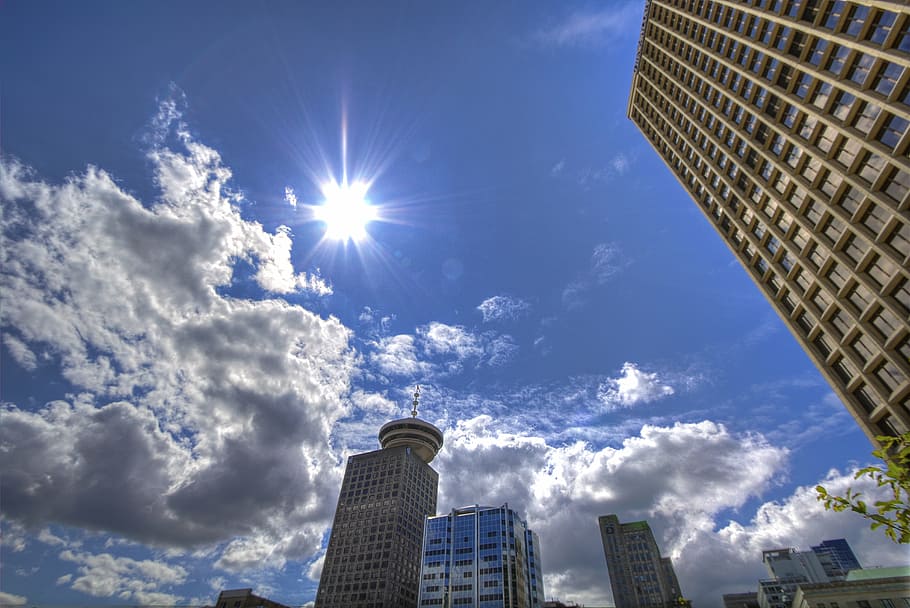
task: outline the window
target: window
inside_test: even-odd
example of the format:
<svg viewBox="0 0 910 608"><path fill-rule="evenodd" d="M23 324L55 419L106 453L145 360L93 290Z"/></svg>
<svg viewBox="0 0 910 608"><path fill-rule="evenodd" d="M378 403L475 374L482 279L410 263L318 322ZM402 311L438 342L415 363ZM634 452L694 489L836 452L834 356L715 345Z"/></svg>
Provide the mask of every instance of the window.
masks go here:
<svg viewBox="0 0 910 608"><path fill-rule="evenodd" d="M878 154L871 152L865 152L858 168L858 175L870 185L875 182L885 165L885 160Z"/></svg>
<svg viewBox="0 0 910 608"><path fill-rule="evenodd" d="M807 73L799 72L796 80L796 84L793 93L801 99L805 99L812 83L814 79Z"/></svg>
<svg viewBox="0 0 910 608"><path fill-rule="evenodd" d="M843 69L850 52L848 48L840 45L834 44L833 49L827 60L825 67L826 70L836 75L839 75Z"/></svg>
<svg viewBox="0 0 910 608"><path fill-rule="evenodd" d="M849 79L861 86L865 82L875 59L870 55L860 52L858 52L846 74Z"/></svg>
<svg viewBox="0 0 910 608"><path fill-rule="evenodd" d="M902 67L897 64L887 61L883 61L872 83L872 88L878 93L886 97L890 95L894 88L903 71Z"/></svg>
<svg viewBox="0 0 910 608"><path fill-rule="evenodd" d="M870 133L877 118L881 111L880 107L874 104L865 101L860 103L858 112L853 122L853 126L865 135Z"/></svg>
<svg viewBox="0 0 910 608"><path fill-rule="evenodd" d="M869 249L869 245L861 238L855 235L851 235L845 242L843 246L842 251L855 265L862 261Z"/></svg>
<svg viewBox="0 0 910 608"><path fill-rule="evenodd" d="M865 6L861 6L853 5L848 15L845 32L849 36L858 37L862 30L869 13L869 7Z"/></svg>
<svg viewBox="0 0 910 608"><path fill-rule="evenodd" d="M851 138L845 138L839 146L833 159L846 169L849 169L852 165L858 153L862 148L861 144L856 140Z"/></svg>
<svg viewBox="0 0 910 608"><path fill-rule="evenodd" d="M889 219L889 215L887 211L878 205L871 204L861 219L861 223L868 228L874 233L877 234L882 230Z"/></svg>
<svg viewBox="0 0 910 608"><path fill-rule="evenodd" d="M910 225L903 222L899 222L894 230L892 230L890 235L885 239L885 243L895 250L898 254L906 257L910 255Z"/></svg>
<svg viewBox="0 0 910 608"><path fill-rule="evenodd" d="M879 10L872 19L871 25L865 37L867 40L880 45L884 43L894 24L896 14L889 11Z"/></svg>
<svg viewBox="0 0 910 608"><path fill-rule="evenodd" d="M910 188L910 175L892 167L882 186L882 190L891 198L900 204Z"/></svg>
<svg viewBox="0 0 910 608"><path fill-rule="evenodd" d="M908 121L896 115L891 115L886 120L884 125L878 135L877 140L892 149L896 148L908 125Z"/></svg>
<svg viewBox="0 0 910 608"><path fill-rule="evenodd" d="M828 42L820 38L815 38L810 46L810 50L806 60L816 67L820 67L825 51L828 46Z"/></svg>
<svg viewBox="0 0 910 608"><path fill-rule="evenodd" d="M826 8L821 21L821 25L825 28L831 30L836 30L836 29L844 11L845 2L842 0L837 0L837 1L829 4Z"/></svg>
<svg viewBox="0 0 910 608"><path fill-rule="evenodd" d="M821 82L812 93L810 102L820 109L824 109L831 94L833 86L826 82Z"/></svg>

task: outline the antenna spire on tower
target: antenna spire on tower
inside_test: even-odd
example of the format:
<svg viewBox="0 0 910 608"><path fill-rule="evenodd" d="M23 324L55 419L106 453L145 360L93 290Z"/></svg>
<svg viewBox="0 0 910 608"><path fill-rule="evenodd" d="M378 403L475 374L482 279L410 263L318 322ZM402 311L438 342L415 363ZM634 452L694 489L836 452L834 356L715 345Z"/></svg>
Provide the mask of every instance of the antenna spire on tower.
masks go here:
<svg viewBox="0 0 910 608"><path fill-rule="evenodd" d="M414 395L414 399L412 403L413 407L411 412L412 416L416 418L419 412L417 411L419 403L420 391L419 385L417 385Z"/></svg>

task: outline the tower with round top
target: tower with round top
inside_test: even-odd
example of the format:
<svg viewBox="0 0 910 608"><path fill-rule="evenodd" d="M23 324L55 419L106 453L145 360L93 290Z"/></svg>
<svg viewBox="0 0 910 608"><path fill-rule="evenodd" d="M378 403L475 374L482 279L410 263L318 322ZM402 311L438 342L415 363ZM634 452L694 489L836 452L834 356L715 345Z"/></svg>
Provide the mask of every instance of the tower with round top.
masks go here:
<svg viewBox="0 0 910 608"><path fill-rule="evenodd" d="M402 446L410 448L411 452L426 463L430 463L442 447L443 443L443 434L437 427L423 420L417 418L417 409L419 404L420 390L417 385L413 402L412 417L391 421L382 426L378 436L381 447L384 449Z"/></svg>

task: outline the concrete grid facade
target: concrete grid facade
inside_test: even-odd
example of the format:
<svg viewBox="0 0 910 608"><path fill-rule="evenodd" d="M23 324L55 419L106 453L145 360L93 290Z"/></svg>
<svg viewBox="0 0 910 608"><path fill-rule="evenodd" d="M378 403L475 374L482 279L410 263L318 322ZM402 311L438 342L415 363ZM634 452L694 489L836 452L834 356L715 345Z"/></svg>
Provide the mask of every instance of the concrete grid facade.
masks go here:
<svg viewBox="0 0 910 608"><path fill-rule="evenodd" d="M910 431L910 225L910 134L910 11L904 3L870 0L862 3L839 0L648 0L627 112L674 173L764 293L870 439Z"/></svg>

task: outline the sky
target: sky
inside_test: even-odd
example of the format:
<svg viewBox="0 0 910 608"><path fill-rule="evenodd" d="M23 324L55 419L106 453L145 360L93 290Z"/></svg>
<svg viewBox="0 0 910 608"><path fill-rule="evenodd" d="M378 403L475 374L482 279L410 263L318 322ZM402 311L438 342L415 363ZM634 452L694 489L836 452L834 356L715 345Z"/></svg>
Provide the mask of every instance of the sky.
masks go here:
<svg viewBox="0 0 910 608"><path fill-rule="evenodd" d="M540 536L546 597L599 606L612 601L596 518L605 514L649 522L665 555L672 556L683 592L700 607L720 607L722 594L757 589L763 549L809 546L844 536L865 567L907 564L907 554L853 514L824 512L813 488L875 490L852 476L874 449L728 249L625 114L643 2L458 2L57 2L0 1L0 199L2 203L0 485L0 604L212 604L220 589L243 587L294 607L313 600L347 456L379 447L375 436L383 422L407 415L414 386L421 385L421 417L443 429L446 444L432 465L439 473L438 512L470 504L510 504ZM376 215L359 241L333 238L320 212L336 184L358 184Z"/></svg>

